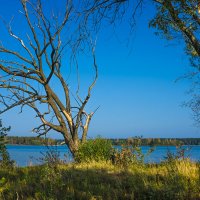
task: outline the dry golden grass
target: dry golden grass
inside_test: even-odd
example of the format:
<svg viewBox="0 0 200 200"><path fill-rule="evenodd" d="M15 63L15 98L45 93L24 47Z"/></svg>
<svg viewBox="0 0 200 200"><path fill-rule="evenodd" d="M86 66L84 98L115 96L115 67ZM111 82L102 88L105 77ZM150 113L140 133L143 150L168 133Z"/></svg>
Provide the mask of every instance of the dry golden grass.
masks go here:
<svg viewBox="0 0 200 200"><path fill-rule="evenodd" d="M3 169L0 169L0 199L4 200L17 199L16 193L19 199L39 200L48 199L55 200L78 199L104 199L102 200L111 199L153 199L171 200L178 199L182 200L189 199L196 200L200 199L200 165L189 160L186 159L181 161L176 160L159 164L133 164L124 168L105 161L99 162L94 161L82 163L73 163L65 165L49 166L48 165L22 168L17 168L11 171Z"/></svg>

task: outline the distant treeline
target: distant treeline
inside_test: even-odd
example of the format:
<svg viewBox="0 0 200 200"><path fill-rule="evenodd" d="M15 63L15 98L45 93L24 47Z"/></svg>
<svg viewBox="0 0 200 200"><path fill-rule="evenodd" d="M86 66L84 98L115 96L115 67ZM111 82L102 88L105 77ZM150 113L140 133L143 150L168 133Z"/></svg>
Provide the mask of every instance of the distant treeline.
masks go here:
<svg viewBox="0 0 200 200"><path fill-rule="evenodd" d="M152 146L156 145L163 146L167 146L172 145L170 146L185 145L200 145L200 138L128 138L126 139L110 139L113 145L132 145L137 144L145 146ZM28 145L47 145L45 144L52 145L61 144L62 140L53 139L49 138L33 137L24 137L12 136L8 136L7 139L7 144L11 144Z"/></svg>
<svg viewBox="0 0 200 200"><path fill-rule="evenodd" d="M153 145L160 146L169 146L188 145L200 145L200 138L130 138L126 139L109 139L111 140L113 145L131 145L138 144L144 146L155 146Z"/></svg>
<svg viewBox="0 0 200 200"><path fill-rule="evenodd" d="M24 145L47 145L45 144L52 145L56 145L58 141L58 140L53 139L49 138L33 137L25 137L11 136L7 136L6 138L6 142L7 144Z"/></svg>

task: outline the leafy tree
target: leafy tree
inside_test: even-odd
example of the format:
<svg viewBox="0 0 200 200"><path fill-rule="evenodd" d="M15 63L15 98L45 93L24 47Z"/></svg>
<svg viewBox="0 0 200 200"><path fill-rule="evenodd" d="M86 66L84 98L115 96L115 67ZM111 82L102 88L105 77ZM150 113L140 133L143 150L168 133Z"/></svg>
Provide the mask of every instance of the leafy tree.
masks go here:
<svg viewBox="0 0 200 200"><path fill-rule="evenodd" d="M10 127L7 128L2 126L2 122L0 119L0 158L1 158L0 162L0 166L3 167L12 167L14 163L10 158L9 154L6 147L6 139L5 137L7 136L7 132L10 131Z"/></svg>
<svg viewBox="0 0 200 200"><path fill-rule="evenodd" d="M188 75L194 79L194 88L192 94L193 94L193 98L189 105L192 109L194 111L195 117L198 123L200 123L200 33L200 4L198 0L153 0L156 4L156 12L155 17L151 20L150 25L158 30L157 34L163 35L166 39L171 40L180 40L184 41L185 45L185 49L186 53L189 57L192 65L195 69L193 73Z"/></svg>
<svg viewBox="0 0 200 200"><path fill-rule="evenodd" d="M199 40L200 38L199 34L200 26L200 14L198 10L199 1L195 0L164 0L166 1L159 0L155 0L156 4L156 14L154 18L150 23L150 26L157 28L160 32L163 35L168 39L181 39L185 41L186 48L186 52L190 57L191 55L192 59L199 58L200 54L200 45Z"/></svg>

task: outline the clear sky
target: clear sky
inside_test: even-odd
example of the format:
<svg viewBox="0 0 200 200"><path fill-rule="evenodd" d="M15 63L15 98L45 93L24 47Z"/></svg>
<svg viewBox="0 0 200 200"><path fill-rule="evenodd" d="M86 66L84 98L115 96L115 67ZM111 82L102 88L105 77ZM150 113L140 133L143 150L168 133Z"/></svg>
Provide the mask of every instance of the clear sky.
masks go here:
<svg viewBox="0 0 200 200"><path fill-rule="evenodd" d="M190 88L190 84L189 80L181 80L175 83L175 80L186 73L191 69L187 58L184 53L184 48L182 42L170 42L160 38L154 34L154 30L148 28L148 22L153 15L154 10L152 6L146 5L141 16L137 18L137 23L131 36L126 19L118 27L114 29L108 26L104 27L98 35L96 51L97 61L99 69L99 78L88 106L89 109L93 109L100 105L100 107L94 116L90 127L89 136L92 137L99 135L106 137L112 137L116 138L137 136L150 137L200 137L200 132L199 128L195 127L191 111L187 107L180 106L191 97L186 93ZM15 109L1 116L5 125L12 125L11 135L20 135L33 136L32 129L37 123L34 117L36 115L29 110L25 110L24 114L18 114L19 110ZM19 8L17 1L12 1L0 0L1 4L0 11L0 15L8 20L13 14L16 15ZM81 79L84 81L91 77L89 71L81 70ZM25 26L17 19L14 21L16 30L19 31ZM8 40L5 30L0 32L0 40ZM3 30L3 23L0 23L0 29ZM58 134L52 133L51 135L55 136ZM129 42L127 44L127 38L129 38Z"/></svg>

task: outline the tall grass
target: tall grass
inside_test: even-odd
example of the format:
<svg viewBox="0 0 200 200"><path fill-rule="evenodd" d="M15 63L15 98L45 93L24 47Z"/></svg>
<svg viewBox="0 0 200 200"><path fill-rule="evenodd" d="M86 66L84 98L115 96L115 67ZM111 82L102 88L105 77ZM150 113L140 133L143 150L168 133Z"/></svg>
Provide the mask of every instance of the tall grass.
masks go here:
<svg viewBox="0 0 200 200"><path fill-rule="evenodd" d="M148 164L144 165L138 164L133 164L128 167L124 168L114 165L109 161L98 162L94 161L76 164L75 163L64 165L60 164L55 167L48 165L20 168L16 168L13 170L0 169L0 199L10 200L14 199L27 200L35 199L38 200L42 199L51 200L80 199L131 199L161 199L165 200L184 199L200 199L200 164L187 159L183 160L176 160L159 164Z"/></svg>
<svg viewBox="0 0 200 200"><path fill-rule="evenodd" d="M196 200L200 199L200 163L191 161L185 157L183 149L180 147L180 154L175 155L168 153L167 159L163 162L159 164L145 164L140 146L122 148L120 151L115 151L110 143L103 139L99 138L94 141L89 141L82 146L77 153L76 162L67 164L59 160L59 153L50 151L44 155L43 160L45 164L38 166L27 167L21 168L17 167L11 168L0 168L0 200L66 200L70 199L85 200L105 200L109 199L116 200L130 199L137 200Z"/></svg>

